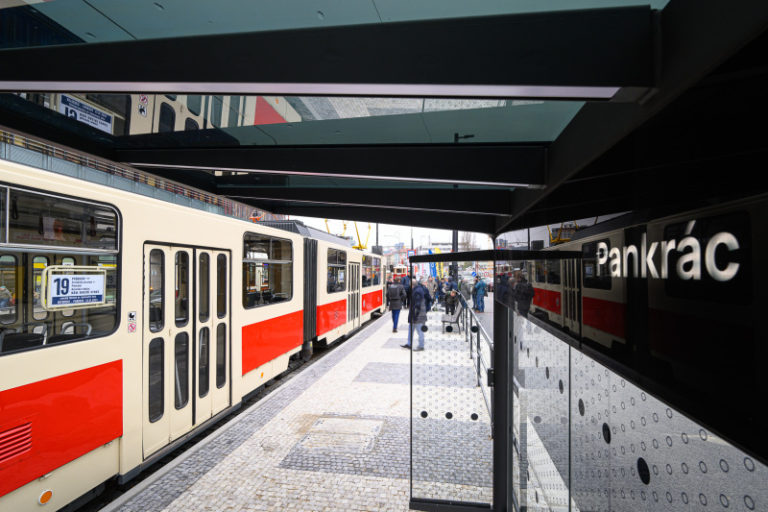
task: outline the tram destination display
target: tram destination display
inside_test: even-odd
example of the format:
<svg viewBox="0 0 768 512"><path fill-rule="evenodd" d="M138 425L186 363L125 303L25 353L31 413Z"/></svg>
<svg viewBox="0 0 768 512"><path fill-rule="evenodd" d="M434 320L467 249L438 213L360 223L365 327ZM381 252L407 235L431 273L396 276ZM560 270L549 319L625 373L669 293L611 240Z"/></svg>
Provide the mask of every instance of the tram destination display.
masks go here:
<svg viewBox="0 0 768 512"><path fill-rule="evenodd" d="M87 266L51 266L46 268L43 274L43 307L48 310L86 308L105 305L106 268Z"/></svg>

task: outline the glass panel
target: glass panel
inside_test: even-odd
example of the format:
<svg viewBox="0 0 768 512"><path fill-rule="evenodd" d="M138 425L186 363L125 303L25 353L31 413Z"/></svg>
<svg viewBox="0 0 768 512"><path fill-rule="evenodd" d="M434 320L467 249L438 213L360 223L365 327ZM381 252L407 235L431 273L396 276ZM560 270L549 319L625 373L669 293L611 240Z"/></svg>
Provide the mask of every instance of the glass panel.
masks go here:
<svg viewBox="0 0 768 512"><path fill-rule="evenodd" d="M108 207L69 200L58 197L32 193L18 190L11 190L9 242L28 245L62 246L83 248L117 250L117 216L115 211Z"/></svg>
<svg viewBox="0 0 768 512"><path fill-rule="evenodd" d="M41 298L42 272L48 265L48 257L44 256L35 256L32 260L33 271L32 272L33 285L32 310L32 315L35 320L45 320L48 316L48 312L42 307Z"/></svg>
<svg viewBox="0 0 768 512"><path fill-rule="evenodd" d="M72 257L63 257L59 260L61 265L76 265L76 260ZM63 317L72 317L75 313L75 309L68 309L66 310L61 310L60 313Z"/></svg>
<svg viewBox="0 0 768 512"><path fill-rule="evenodd" d="M217 318L223 318L226 316L227 308L227 284L228 280L227 273L227 258L225 255L221 254L217 256Z"/></svg>
<svg viewBox="0 0 768 512"><path fill-rule="evenodd" d="M187 332L177 333L175 340L175 408L180 409L187 405L189 397L189 337Z"/></svg>
<svg viewBox="0 0 768 512"><path fill-rule="evenodd" d="M186 118L185 123L185 131L190 131L199 130L199 125L197 121L191 118Z"/></svg>
<svg viewBox="0 0 768 512"><path fill-rule="evenodd" d="M158 249L154 249L150 251L149 273L149 324L150 332L159 332L164 326L164 301L165 297L164 290L164 254L162 250Z"/></svg>
<svg viewBox="0 0 768 512"><path fill-rule="evenodd" d="M210 350L210 332L208 327L204 327L199 333L198 375L198 383L199 397L202 398L208 394L209 388L209 372Z"/></svg>
<svg viewBox="0 0 768 512"><path fill-rule="evenodd" d="M202 108L202 96L198 95L188 95L186 100L187 107L190 112L196 115L200 115Z"/></svg>
<svg viewBox="0 0 768 512"><path fill-rule="evenodd" d="M372 285L378 285L383 283L381 276L382 270L381 263L381 259L374 257L373 260L373 272Z"/></svg>
<svg viewBox="0 0 768 512"><path fill-rule="evenodd" d="M163 416L164 410L164 340L161 338L155 338L150 342L148 352L148 413L150 422L156 422Z"/></svg>
<svg viewBox="0 0 768 512"><path fill-rule="evenodd" d="M12 324L16 322L17 314L17 297L18 269L16 257L11 255L0 255L0 323L6 325Z"/></svg>
<svg viewBox="0 0 768 512"><path fill-rule="evenodd" d="M222 323L217 326L216 357L216 384L217 388L222 388L226 383L226 374L227 376L226 367L226 324Z"/></svg>
<svg viewBox="0 0 768 512"><path fill-rule="evenodd" d="M176 115L174 110L172 106L168 104L163 102L160 107L160 111L158 125L158 133L173 132L175 129L175 121Z"/></svg>
<svg viewBox="0 0 768 512"><path fill-rule="evenodd" d="M230 96L229 101L228 126L233 127L240 125L240 104L241 96Z"/></svg>
<svg viewBox="0 0 768 512"><path fill-rule="evenodd" d="M8 189L4 187L0 187L0 243L6 242L6 220L7 215L6 206Z"/></svg>
<svg viewBox="0 0 768 512"><path fill-rule="evenodd" d="M244 239L243 282L243 305L247 308L290 300L292 296L292 243L288 240L262 235L247 233Z"/></svg>
<svg viewBox="0 0 768 512"><path fill-rule="evenodd" d="M223 96L217 96L211 96L211 118L210 116L211 124L215 127L220 127L221 123L223 107Z"/></svg>
<svg viewBox="0 0 768 512"><path fill-rule="evenodd" d="M189 297L190 289L189 284L190 280L189 275L190 271L189 262L189 255L185 252L177 252L175 258L175 324L179 327L184 325L188 322L189 316Z"/></svg>
<svg viewBox="0 0 768 512"><path fill-rule="evenodd" d="M328 249L328 260L327 283L327 293L332 293L344 291L346 290L346 252L335 249Z"/></svg>
<svg viewBox="0 0 768 512"><path fill-rule="evenodd" d="M204 322L208 320L210 315L210 274L209 255L206 253L202 253L199 257L199 321Z"/></svg>
<svg viewBox="0 0 768 512"><path fill-rule="evenodd" d="M475 284L472 274L475 268L485 268L490 264L478 262L458 262L452 266L444 262L444 270L453 276L438 286L438 264L413 264L410 271L414 276L411 295L412 302L407 312L407 327L402 334L393 334L386 346L412 345L410 366L412 411L411 416L412 439L411 470L412 498L455 502L492 503L493 490L492 387L488 387L488 371L493 365L493 302L482 285L477 289L484 302L483 313L471 310L471 299ZM478 298L475 305L482 306Z"/></svg>

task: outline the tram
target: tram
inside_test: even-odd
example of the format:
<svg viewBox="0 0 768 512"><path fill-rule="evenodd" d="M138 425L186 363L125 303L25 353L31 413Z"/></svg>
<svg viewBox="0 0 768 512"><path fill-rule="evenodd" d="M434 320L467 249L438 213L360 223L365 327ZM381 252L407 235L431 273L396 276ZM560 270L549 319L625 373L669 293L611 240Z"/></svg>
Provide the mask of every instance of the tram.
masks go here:
<svg viewBox="0 0 768 512"><path fill-rule="evenodd" d="M392 266L392 276L394 281L398 282L404 277L408 274L408 266L400 264Z"/></svg>
<svg viewBox="0 0 768 512"><path fill-rule="evenodd" d="M256 223L244 222L5 161L0 176L0 510L58 509L96 490L111 477L123 483L210 424L238 407L244 397L286 370L290 358L310 353L314 344L328 344L351 333L372 315L383 312L383 271L381 257L343 245Z"/></svg>

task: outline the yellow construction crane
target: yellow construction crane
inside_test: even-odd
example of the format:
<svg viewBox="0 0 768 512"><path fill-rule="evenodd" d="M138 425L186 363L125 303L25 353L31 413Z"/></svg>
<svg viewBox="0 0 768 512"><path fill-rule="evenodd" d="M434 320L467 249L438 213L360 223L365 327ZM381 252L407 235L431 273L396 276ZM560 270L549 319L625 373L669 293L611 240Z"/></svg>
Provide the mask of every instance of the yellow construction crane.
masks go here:
<svg viewBox="0 0 768 512"><path fill-rule="evenodd" d="M368 230L366 238L366 242L363 244L361 240L358 228L356 222L354 222L355 228L357 235L358 240L358 244L352 247L359 250L363 250L367 249L368 241L370 237L371 227L370 222L368 225Z"/></svg>
<svg viewBox="0 0 768 512"><path fill-rule="evenodd" d="M338 236L342 237L345 237L346 232L347 228L347 222L342 220L343 224L343 231L341 235ZM328 219L324 219L326 227L327 233L332 234L330 230Z"/></svg>
<svg viewBox="0 0 768 512"><path fill-rule="evenodd" d="M550 245L555 245L563 243L570 241L572 237L579 228L578 224L574 222L563 222L560 227L555 230L556 236L554 236L548 224L547 227L549 233L550 241Z"/></svg>

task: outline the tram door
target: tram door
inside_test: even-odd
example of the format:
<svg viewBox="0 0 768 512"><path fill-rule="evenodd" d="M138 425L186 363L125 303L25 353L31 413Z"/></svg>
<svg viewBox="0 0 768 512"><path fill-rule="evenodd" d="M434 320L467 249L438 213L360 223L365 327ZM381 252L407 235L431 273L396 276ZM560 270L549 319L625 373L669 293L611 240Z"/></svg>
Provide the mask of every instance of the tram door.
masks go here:
<svg viewBox="0 0 768 512"><path fill-rule="evenodd" d="M574 259L562 260L563 270L562 274L563 294L563 324L571 333L580 334L581 316L580 267L578 261Z"/></svg>
<svg viewBox="0 0 768 512"><path fill-rule="evenodd" d="M196 290L197 295L195 339L195 424L201 423L230 405L230 327L229 323L230 311L228 283L229 275L229 257L227 252L209 250L195 250L195 273L197 277Z"/></svg>
<svg viewBox="0 0 768 512"><path fill-rule="evenodd" d="M350 285L348 296L348 321L353 322L352 328L354 329L360 326L360 313L361 305L360 288L361 284L360 263L349 263L348 272L348 277Z"/></svg>
<svg viewBox="0 0 768 512"><path fill-rule="evenodd" d="M217 276L209 264L222 254L225 273L228 278L228 254L215 251L203 251L208 257L208 288L201 291L198 266L200 251L192 248L155 245L145 245L142 324L143 344L142 398L143 412L143 452L146 457L188 432L198 423L229 405L229 325L227 280L224 284L224 303L219 307ZM209 381L211 372L223 384L213 393L208 390L206 403L199 403L200 378L203 373ZM202 327L198 319L203 296L207 297L210 317ZM225 360L223 376L217 376L210 366L211 357ZM204 327L208 327L206 344L202 351L205 360L201 360L199 340ZM210 339L210 332L216 333L220 324L225 325L222 341Z"/></svg>

